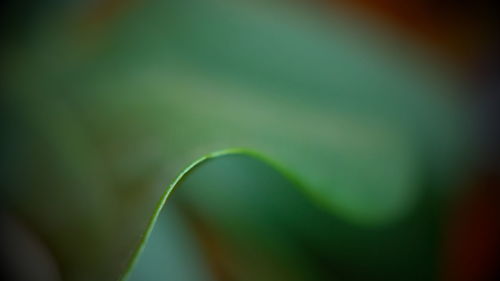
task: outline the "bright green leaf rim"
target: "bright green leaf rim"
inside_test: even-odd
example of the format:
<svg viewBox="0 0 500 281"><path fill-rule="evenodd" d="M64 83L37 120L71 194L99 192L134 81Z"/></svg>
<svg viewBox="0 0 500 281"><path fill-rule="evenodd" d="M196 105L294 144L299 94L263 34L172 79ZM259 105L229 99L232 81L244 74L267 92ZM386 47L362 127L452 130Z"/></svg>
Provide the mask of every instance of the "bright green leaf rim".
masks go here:
<svg viewBox="0 0 500 281"><path fill-rule="evenodd" d="M314 194L309 193L302 182L285 168L279 164L265 156L255 151L244 148L231 148L213 152L199 158L193 162L180 172L173 182L165 189L148 222L147 226L127 263L125 270L117 280L122 281L126 281L132 272L142 253L151 235L157 220L168 199L175 190L186 178L190 174L203 165L212 160L227 156L238 155L244 156L256 159L269 166L282 175L298 189L303 192L308 193L309 197Z"/></svg>

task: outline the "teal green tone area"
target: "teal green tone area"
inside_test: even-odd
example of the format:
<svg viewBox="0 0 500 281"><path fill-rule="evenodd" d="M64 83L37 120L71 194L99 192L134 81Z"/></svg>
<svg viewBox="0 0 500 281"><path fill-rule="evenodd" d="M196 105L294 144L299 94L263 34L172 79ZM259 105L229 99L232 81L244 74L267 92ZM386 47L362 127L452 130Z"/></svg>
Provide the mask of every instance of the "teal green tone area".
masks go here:
<svg viewBox="0 0 500 281"><path fill-rule="evenodd" d="M158 219L154 227L154 231L151 236L147 241L147 247L141 256L141 258L128 280L147 281L161 280L182 281L196 280L205 281L210 281L212 280L199 252L200 250L189 226L183 223L183 219L174 206L169 204L168 208L164 212Z"/></svg>

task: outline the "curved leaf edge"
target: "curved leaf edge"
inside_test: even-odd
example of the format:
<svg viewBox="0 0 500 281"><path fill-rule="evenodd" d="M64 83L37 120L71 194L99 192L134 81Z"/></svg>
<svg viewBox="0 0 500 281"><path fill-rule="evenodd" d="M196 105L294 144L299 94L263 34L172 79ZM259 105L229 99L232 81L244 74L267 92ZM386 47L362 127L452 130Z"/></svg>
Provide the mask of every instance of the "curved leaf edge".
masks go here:
<svg viewBox="0 0 500 281"><path fill-rule="evenodd" d="M248 157L253 158L269 166L279 173L294 186L300 191L307 194L310 197L315 195L307 191L307 189L303 183L293 174L276 162L257 152L246 148L230 148L213 152L205 155L195 160L180 172L170 185L166 188L156 206L139 241L126 264L125 269L117 281L126 281L129 277L138 261L154 229L156 222L168 199L171 195L184 181L194 171L210 161L223 157L237 155L247 156ZM321 200L316 201L321 203ZM318 204L324 206L324 204Z"/></svg>
<svg viewBox="0 0 500 281"><path fill-rule="evenodd" d="M327 202L319 196L319 194L311 191L303 181L298 178L295 174L284 167L284 166L259 152L246 148L230 148L219 150L205 155L195 160L180 172L170 185L165 189L154 209L153 213L149 219L138 243L132 251L132 253L126 262L125 268L122 274L117 279L117 281L124 281L128 280L144 249L154 229L157 220L167 201L175 190L185 181L188 176L202 166L213 160L224 157L238 155L252 158L268 166L279 174L301 193L312 203L319 208L331 214L352 220L362 225L369 226L373 226L374 222L369 220L362 216L350 213L341 208L336 208L331 202Z"/></svg>

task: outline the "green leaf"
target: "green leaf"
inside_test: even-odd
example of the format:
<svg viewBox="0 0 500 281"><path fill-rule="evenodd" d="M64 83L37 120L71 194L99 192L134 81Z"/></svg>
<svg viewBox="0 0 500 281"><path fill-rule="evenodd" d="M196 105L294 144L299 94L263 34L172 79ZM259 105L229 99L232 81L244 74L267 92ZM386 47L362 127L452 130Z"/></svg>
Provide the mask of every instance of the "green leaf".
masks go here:
<svg viewBox="0 0 500 281"><path fill-rule="evenodd" d="M2 190L6 202L36 227L60 260L65 280L109 280L119 275L138 240L147 237L160 208L154 205L158 198L166 199L165 184L175 178L179 170L201 155L234 147L243 147L245 151L256 151L296 183L306 199L331 216L337 216L362 225L380 225L393 223L411 216L426 186L450 186L450 174L457 174L468 153L466 145L468 130L463 121L467 113L457 99L447 98L456 92L455 83L429 58L403 42L396 42L375 27L356 24L338 13L332 20L319 13L241 2L192 1L151 1L114 18L94 31L85 22L89 15L76 13L72 20L56 18L42 24L40 30L18 54L12 54L7 62L11 71L6 80L8 115L13 125L5 129L13 150L25 151L26 156L21 163L8 168L5 178L9 188ZM8 159L20 160L15 154Z"/></svg>

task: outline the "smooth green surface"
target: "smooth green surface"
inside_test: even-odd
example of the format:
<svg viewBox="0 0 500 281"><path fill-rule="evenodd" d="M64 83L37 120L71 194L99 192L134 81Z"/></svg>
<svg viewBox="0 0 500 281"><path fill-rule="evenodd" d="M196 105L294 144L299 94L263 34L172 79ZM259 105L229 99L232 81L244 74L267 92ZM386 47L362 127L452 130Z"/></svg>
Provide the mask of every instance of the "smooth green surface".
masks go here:
<svg viewBox="0 0 500 281"><path fill-rule="evenodd" d="M189 210L188 221L203 221L209 228L195 235L215 236L216 240L210 242L217 248L211 250L225 271L225 276L231 280L419 280L437 280L438 251L436 244L439 240L439 212L435 205L435 198L428 193L406 220L389 225L368 227L352 224L341 217L332 214L317 206L292 184L286 174L276 172L276 168L255 154L233 151L219 154L214 158L206 158L184 173L176 184L175 191L166 202L167 210L162 211L164 220L168 219L174 207L171 202L182 203L183 211ZM145 253L136 252L139 262L132 270L142 272L149 266L167 262L147 251L157 247L145 239L141 245L145 247ZM169 273L156 275L158 280L169 280ZM157 236L163 232L154 230L151 235ZM213 264L214 260L207 260L208 264Z"/></svg>

